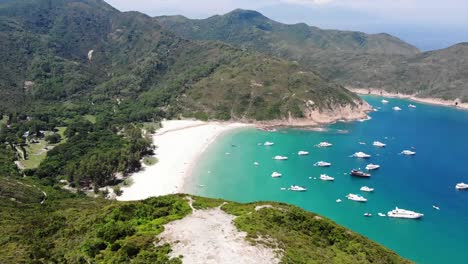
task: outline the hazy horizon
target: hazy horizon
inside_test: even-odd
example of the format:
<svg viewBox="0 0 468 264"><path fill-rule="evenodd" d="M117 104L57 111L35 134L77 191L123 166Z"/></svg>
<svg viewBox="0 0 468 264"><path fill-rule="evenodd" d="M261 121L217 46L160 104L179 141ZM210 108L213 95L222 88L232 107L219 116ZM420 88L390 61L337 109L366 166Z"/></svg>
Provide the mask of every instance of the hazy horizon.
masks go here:
<svg viewBox="0 0 468 264"><path fill-rule="evenodd" d="M137 2L128 0L104 0L121 11L138 11L151 16L172 15L181 15L194 19L203 19L215 15L222 15L238 8L258 11L271 19L287 24L302 23L326 29L351 30L369 33L387 33L395 36L415 46L424 51L444 48L462 42L468 41L468 1L456 0L448 0L442 3L434 0L425 1L421 0L401 0L397 1L383 0L378 2L367 0L261 0L255 2L244 0L235 1L231 0L205 0L189 2L180 0L141 0Z"/></svg>

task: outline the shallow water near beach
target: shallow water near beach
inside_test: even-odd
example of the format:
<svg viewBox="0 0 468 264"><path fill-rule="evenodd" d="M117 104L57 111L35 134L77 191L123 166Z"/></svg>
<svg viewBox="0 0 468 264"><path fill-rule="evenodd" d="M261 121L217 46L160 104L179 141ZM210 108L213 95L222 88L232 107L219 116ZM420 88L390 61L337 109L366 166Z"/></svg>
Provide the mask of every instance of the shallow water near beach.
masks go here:
<svg viewBox="0 0 468 264"><path fill-rule="evenodd" d="M381 103L381 97L363 96L368 102L380 111L369 114L373 119L363 122L340 123L329 126L322 132L293 129L282 129L276 132L267 132L254 129L244 129L226 133L207 149L195 166L192 178L187 181L187 191L194 194L244 202L269 200L286 202L323 215L392 249L401 255L419 263L468 263L464 253L468 247L468 237L465 232L468 225L468 191L456 191L455 183L468 181L468 112L450 108L413 103L418 108L412 109L407 107L410 102L402 99L386 99L391 102L386 105ZM386 213L396 207L422 212L425 216L420 220L396 219L377 216L379 212ZM370 162L381 165L380 170L373 171L371 179L360 179L349 176L349 171L354 168L363 168ZM367 204L350 201L344 197L349 193L358 193L368 198ZM307 192L299 193L280 189L295 184L309 188ZM368 160L357 159L349 156L358 151L363 151L373 156ZM319 168L312 165L319 160L331 162L331 168ZM334 144L332 148L318 148L313 146L322 141L328 141ZM325 182L318 179L322 172L335 178L335 182ZM410 157L399 154L403 149L413 149L418 153ZM374 193L363 193L358 190L365 185L376 189ZM371 143L376 140L386 143L387 148L375 148ZM287 161L277 161L272 159L276 154L290 157ZM268 148L257 143L271 141L276 144ZM273 179L270 174L275 171L282 173L283 177ZM309 156L297 156L299 150L310 151ZM392 106L400 106L402 111L393 111ZM364 212L371 212L373 217L363 217ZM432 205L439 205L440 211L433 209ZM344 200L340 203L335 202L338 198ZM260 163L255 167L254 162Z"/></svg>

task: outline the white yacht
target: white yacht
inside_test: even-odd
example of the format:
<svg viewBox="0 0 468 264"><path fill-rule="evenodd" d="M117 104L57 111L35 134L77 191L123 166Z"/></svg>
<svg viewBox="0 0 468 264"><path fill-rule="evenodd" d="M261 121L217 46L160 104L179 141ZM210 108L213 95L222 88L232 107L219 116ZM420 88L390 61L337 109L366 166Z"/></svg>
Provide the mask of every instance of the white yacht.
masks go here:
<svg viewBox="0 0 468 264"><path fill-rule="evenodd" d="M358 158L366 158L366 159L371 157L372 156L363 152L357 152L355 153L351 156Z"/></svg>
<svg viewBox="0 0 468 264"><path fill-rule="evenodd" d="M267 146L271 146L275 144L272 142L267 141L262 145Z"/></svg>
<svg viewBox="0 0 468 264"><path fill-rule="evenodd" d="M323 167L330 167L331 165L331 163L323 161L319 161L315 163L314 166Z"/></svg>
<svg viewBox="0 0 468 264"><path fill-rule="evenodd" d="M384 99L383 99L380 101L384 104L390 103L389 102L389 101Z"/></svg>
<svg viewBox="0 0 468 264"><path fill-rule="evenodd" d="M379 212L378 215L382 217L385 217L386 215L382 213Z"/></svg>
<svg viewBox="0 0 468 264"><path fill-rule="evenodd" d="M373 192L374 190L374 188L371 188L367 186L362 186L360 189L360 191L367 192Z"/></svg>
<svg viewBox="0 0 468 264"><path fill-rule="evenodd" d="M333 145L331 143L327 142L321 142L316 146L321 147L330 147Z"/></svg>
<svg viewBox="0 0 468 264"><path fill-rule="evenodd" d="M336 201L337 203L341 203L343 201L341 199L337 199Z"/></svg>
<svg viewBox="0 0 468 264"><path fill-rule="evenodd" d="M276 178L280 177L283 175L281 173L277 172L273 172L271 175L271 177Z"/></svg>
<svg viewBox="0 0 468 264"><path fill-rule="evenodd" d="M279 160L288 160L288 157L284 156L276 155L278 156L276 156L272 159Z"/></svg>
<svg viewBox="0 0 468 264"><path fill-rule="evenodd" d="M394 111L401 111L402 109L400 107L396 106L392 108Z"/></svg>
<svg viewBox="0 0 468 264"><path fill-rule="evenodd" d="M321 174L320 177L321 180L326 181L334 181L334 178L325 174Z"/></svg>
<svg viewBox="0 0 468 264"><path fill-rule="evenodd" d="M403 150L401 153L401 154L409 156L415 155L416 153L416 152L409 150Z"/></svg>
<svg viewBox="0 0 468 264"><path fill-rule="evenodd" d="M408 210L403 209L399 209L397 206L395 209L388 212L387 215L387 216L397 218L420 219L418 218L420 218L424 216L423 214Z"/></svg>
<svg viewBox="0 0 468 264"><path fill-rule="evenodd" d="M366 165L365 169L368 170L375 170L380 168L380 165L369 163L371 164Z"/></svg>
<svg viewBox="0 0 468 264"><path fill-rule="evenodd" d="M464 183L460 183L456 184L456 189L459 190L464 190L468 189L468 184Z"/></svg>
<svg viewBox="0 0 468 264"><path fill-rule="evenodd" d="M256 166L259 166L259 163L257 162L252 163Z"/></svg>
<svg viewBox="0 0 468 264"><path fill-rule="evenodd" d="M416 106L412 104L409 104L408 107L411 108L416 108Z"/></svg>
<svg viewBox="0 0 468 264"><path fill-rule="evenodd" d="M304 187L303 187L296 185L291 185L290 190L292 191L303 192L308 190Z"/></svg>
<svg viewBox="0 0 468 264"><path fill-rule="evenodd" d="M386 146L387 145L379 141L374 141L373 143L373 147L374 146L382 148Z"/></svg>
<svg viewBox="0 0 468 264"><path fill-rule="evenodd" d="M359 202L367 202L367 199L360 195L349 193L346 197L350 200L356 201Z"/></svg>
<svg viewBox="0 0 468 264"><path fill-rule="evenodd" d="M366 213L368 212L364 213L364 216L366 217L370 217L373 215L370 213Z"/></svg>
<svg viewBox="0 0 468 264"><path fill-rule="evenodd" d="M309 155L309 152L305 151L300 151L299 150L298 155L302 156L305 155Z"/></svg>

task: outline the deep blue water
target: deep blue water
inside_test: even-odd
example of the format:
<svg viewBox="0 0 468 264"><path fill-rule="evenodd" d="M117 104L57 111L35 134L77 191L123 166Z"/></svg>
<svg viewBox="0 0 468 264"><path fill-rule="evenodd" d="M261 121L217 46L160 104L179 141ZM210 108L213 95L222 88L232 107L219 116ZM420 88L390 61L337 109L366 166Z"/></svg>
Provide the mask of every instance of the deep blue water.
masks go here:
<svg viewBox="0 0 468 264"><path fill-rule="evenodd" d="M193 178L187 184L189 191L195 194L244 202L263 200L282 201L300 206L307 210L321 214L394 250L403 256L420 263L468 263L466 252L468 248L468 191L455 191L455 183L468 181L468 111L415 103L417 109L409 109L407 100L389 99L389 105L382 105L380 97L365 97L365 99L380 110L370 114L373 119L363 122L340 123L329 126L325 132L285 129L275 132L265 132L252 129L243 129L226 134L209 147L195 169ZM396 206L420 212L426 215L420 220L394 219L376 216L378 212L385 213ZM357 179L349 176L348 172L354 168L363 168L370 162L382 165L380 170L373 172L371 179ZM345 195L349 193L360 193L359 188L364 185L375 188L375 193L361 193L370 200L364 204L346 200ZM308 192L300 193L279 190L292 184L308 187ZM373 155L370 160L360 160L349 156L358 150ZM322 172L334 177L336 182L326 182L315 180ZM329 168L317 168L312 165L319 160L330 161L333 165ZM324 150L313 146L322 141L329 141L335 145ZM412 148L418 153L414 156L409 157L398 154L403 150ZM377 148L371 145L375 139L387 144L386 148ZM276 155L284 155L290 158L286 161L276 161L271 158ZM275 141L272 147L257 146L258 142ZM274 171L280 171L284 176L274 180L270 175ZM299 149L311 152L309 156L297 156ZM403 110L398 112L391 109L398 104ZM363 212L371 212L374 217L363 217ZM440 207L440 212L431 208L435 203ZM252 165L254 161L259 161L259 166ZM343 203L335 202L339 197ZM206 186L198 188L199 183ZM367 143L362 145L357 142Z"/></svg>

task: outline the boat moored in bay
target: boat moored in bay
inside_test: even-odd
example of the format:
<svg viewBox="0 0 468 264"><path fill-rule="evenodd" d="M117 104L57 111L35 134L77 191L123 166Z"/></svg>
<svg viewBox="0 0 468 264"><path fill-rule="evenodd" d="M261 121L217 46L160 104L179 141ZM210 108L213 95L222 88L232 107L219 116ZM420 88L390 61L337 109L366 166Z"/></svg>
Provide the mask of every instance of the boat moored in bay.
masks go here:
<svg viewBox="0 0 468 264"><path fill-rule="evenodd" d="M351 176L362 177L370 177L371 175L372 174L361 172L363 171L355 170L353 169L350 173Z"/></svg>
<svg viewBox="0 0 468 264"><path fill-rule="evenodd" d="M291 185L290 188L291 191L304 192L308 190L304 187L303 187L296 185Z"/></svg>
<svg viewBox="0 0 468 264"><path fill-rule="evenodd" d="M464 183L459 183L457 184L456 184L455 188L458 190L468 190L468 184Z"/></svg>
<svg viewBox="0 0 468 264"><path fill-rule="evenodd" d="M415 219L419 219L425 215L423 214L412 211L398 208L397 206L395 209L388 212L387 215L387 216L395 218L400 218Z"/></svg>

